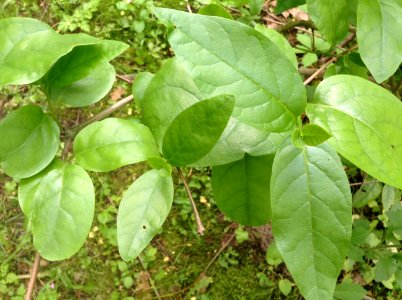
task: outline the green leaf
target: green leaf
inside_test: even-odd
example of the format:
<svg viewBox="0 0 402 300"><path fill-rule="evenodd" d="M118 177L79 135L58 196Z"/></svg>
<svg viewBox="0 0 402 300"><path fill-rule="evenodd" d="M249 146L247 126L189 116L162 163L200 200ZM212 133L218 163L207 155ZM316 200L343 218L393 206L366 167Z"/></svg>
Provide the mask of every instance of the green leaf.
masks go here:
<svg viewBox="0 0 402 300"><path fill-rule="evenodd" d="M176 28L169 36L169 41L177 57L200 89L208 98L223 94L233 94L235 98L235 107L233 113L233 117L246 124L272 132L285 132L293 128L296 116L300 115L304 110L306 102L306 93L299 74L292 64L273 42L257 31L243 24L222 18L192 14L174 10L157 8L154 12L160 20L173 23Z"/></svg>
<svg viewBox="0 0 402 300"><path fill-rule="evenodd" d="M268 264L275 266L277 266L283 262L283 259L278 250L275 241L272 241L272 242L269 246L266 253L266 260Z"/></svg>
<svg viewBox="0 0 402 300"><path fill-rule="evenodd" d="M153 77L144 95L144 99L141 101L141 105L143 114L142 122L150 128L161 150L163 138L167 129L175 118L184 110L194 104L201 100L202 96L199 90L190 76L181 66L176 59L169 59Z"/></svg>
<svg viewBox="0 0 402 300"><path fill-rule="evenodd" d="M353 207L358 208L360 208L375 200L380 195L382 190L382 186L381 182L379 182L370 177L365 178L365 183L363 183L359 189L353 196Z"/></svg>
<svg viewBox="0 0 402 300"><path fill-rule="evenodd" d="M348 31L348 17L347 13L348 8L345 0L307 0L307 8L310 16L313 21L316 25L318 29L325 39L333 46L338 42L340 42L346 35Z"/></svg>
<svg viewBox="0 0 402 300"><path fill-rule="evenodd" d="M384 185L383 189L382 190L382 197L383 211L388 211L394 204L398 203L401 199L401 190L400 190L388 185Z"/></svg>
<svg viewBox="0 0 402 300"><path fill-rule="evenodd" d="M334 297L335 299L340 300L362 300L366 294L366 290L359 285L351 282L341 282L343 283L337 285L335 290Z"/></svg>
<svg viewBox="0 0 402 300"><path fill-rule="evenodd" d="M224 18L233 20L233 19L232 15L228 12L227 12L225 8L218 4L210 4L206 6L201 8L198 12L198 14L213 16L223 17Z"/></svg>
<svg viewBox="0 0 402 300"><path fill-rule="evenodd" d="M233 96L229 95L223 95L201 101L186 109L175 118L167 130L163 142L163 153L169 162L176 166L184 166L195 162L205 156L213 147L217 143L229 120L231 114L233 110L234 102Z"/></svg>
<svg viewBox="0 0 402 300"><path fill-rule="evenodd" d="M316 91L313 103L309 103L306 109L307 114L311 122L322 127L333 136L329 142L341 155L367 173L383 182L396 187L402 188L402 142L402 131L395 128L402 128L402 103L391 93L379 86L361 78L347 75L337 75L328 78L321 82Z"/></svg>
<svg viewBox="0 0 402 300"><path fill-rule="evenodd" d="M275 14L281 14L282 12L297 6L302 5L306 3L306 0L277 0L275 10L274 9Z"/></svg>
<svg viewBox="0 0 402 300"><path fill-rule="evenodd" d="M29 18L24 18L15 17L11 18L0 19L0 64L7 55L13 48L16 44L26 36L33 33L41 31L52 31L51 27L41 21Z"/></svg>
<svg viewBox="0 0 402 300"><path fill-rule="evenodd" d="M323 129L319 126L312 124L308 124L303 127L301 131L297 128L292 135L292 139L293 143L297 146L304 146L302 145L314 146L318 145L324 142L332 136L329 134Z"/></svg>
<svg viewBox="0 0 402 300"><path fill-rule="evenodd" d="M48 85L47 90L48 97L50 101L58 103L63 103L73 107L78 107L87 106L97 102L107 95L114 83L115 79L115 71L112 65L105 61L103 61L95 66L87 76L70 84L63 85L53 84Z"/></svg>
<svg viewBox="0 0 402 300"><path fill-rule="evenodd" d="M143 100L147 89L154 76L155 75L149 72L142 72L135 76L135 78L132 87L132 93L134 97L136 103L141 109L142 105L143 104L141 104Z"/></svg>
<svg viewBox="0 0 402 300"><path fill-rule="evenodd" d="M259 16L264 6L265 0L249 0L248 2L250 13L253 15L257 15Z"/></svg>
<svg viewBox="0 0 402 300"><path fill-rule="evenodd" d="M277 246L291 274L305 299L315 299L319 300L332 299L338 275L342 268L345 257L348 251L351 234L352 221L351 196L348 180L340 160L335 151L327 143L316 147L308 146L298 148L292 145L285 146L276 154L272 168L271 191L272 226Z"/></svg>
<svg viewBox="0 0 402 300"><path fill-rule="evenodd" d="M246 154L243 159L229 164L213 167L212 172L212 183L214 198L218 207L222 212L233 220L243 225L258 226L265 224L269 221L271 213L270 204L270 190L269 186L271 177L271 171L274 155L254 157Z"/></svg>
<svg viewBox="0 0 402 300"><path fill-rule="evenodd" d="M402 28L402 2L391 0L360 0L358 4L357 13L357 39L359 46L359 51L362 58L367 67L370 71L377 82L382 82L391 76L398 68L402 61L402 31L397 29Z"/></svg>
<svg viewBox="0 0 402 300"><path fill-rule="evenodd" d="M279 281L278 286L282 294L285 296L289 295L292 289L292 283L287 279L282 279L280 280Z"/></svg>
<svg viewBox="0 0 402 300"><path fill-rule="evenodd" d="M94 212L94 204L95 198L93 185L91 180L87 173L80 167L76 165L58 162L57 165L42 174L41 178L29 179L22 181L20 190L28 189L28 193L23 193L20 197L33 197L30 199L22 199L19 203L31 203L25 210L29 215L33 236L33 240L34 246L45 259L53 261L67 259L76 253L81 247L85 241L89 232L92 223Z"/></svg>
<svg viewBox="0 0 402 300"><path fill-rule="evenodd" d="M304 67L308 67L312 65L318 61L318 57L317 54L313 53L306 53L303 57L302 59L302 63Z"/></svg>
<svg viewBox="0 0 402 300"><path fill-rule="evenodd" d="M117 219L117 235L119 251L122 258L127 261L136 258L158 232L162 226L171 208L173 200L173 182L171 177L163 170L152 170L147 172L134 182L124 194L120 204Z"/></svg>
<svg viewBox="0 0 402 300"><path fill-rule="evenodd" d="M0 72L2 76L0 79L0 85L11 84L26 84L34 82L38 80L45 75L48 70L55 64L57 60L71 51L74 47L99 43L97 39L84 34L60 35L54 31L40 31L27 35L14 46L4 58L0 66Z"/></svg>
<svg viewBox="0 0 402 300"><path fill-rule="evenodd" d="M376 264L375 269L375 280L378 281L382 281L387 280L394 274L397 269L397 262L396 260L391 253L387 252L382 256L380 258Z"/></svg>
<svg viewBox="0 0 402 300"><path fill-rule="evenodd" d="M33 211L35 198L35 194L43 179L49 172L55 169L59 169L64 165L61 161L56 159L52 163L39 173L35 175L28 178L22 179L18 187L18 198L21 209L26 217L31 217Z"/></svg>
<svg viewBox="0 0 402 300"><path fill-rule="evenodd" d="M398 209L393 209L386 212L387 218L388 216L389 229L393 232L402 237L402 208L399 207Z"/></svg>
<svg viewBox="0 0 402 300"><path fill-rule="evenodd" d="M298 64L294 49L289 43L287 39L285 37L275 30L267 27L261 24L256 24L254 29L261 33L273 42L285 55L292 63L297 70Z"/></svg>
<svg viewBox="0 0 402 300"><path fill-rule="evenodd" d="M107 172L126 165L144 161L153 156L160 156L154 139L149 129L145 126L132 120L127 120L115 118L109 118L102 121L96 122L84 128L75 138L73 148L77 163L84 168L91 171L102 172Z"/></svg>
<svg viewBox="0 0 402 300"><path fill-rule="evenodd" d="M59 128L55 121L48 115L44 113L40 107L31 105L20 108L10 113L7 117L0 121L0 154L0 164L6 174L16 178L25 178L34 175L44 169L53 159L58 151L59 141Z"/></svg>
<svg viewBox="0 0 402 300"><path fill-rule="evenodd" d="M355 26L356 26L357 22L357 9L359 0L349 0L347 1L348 11L348 17L349 23Z"/></svg>

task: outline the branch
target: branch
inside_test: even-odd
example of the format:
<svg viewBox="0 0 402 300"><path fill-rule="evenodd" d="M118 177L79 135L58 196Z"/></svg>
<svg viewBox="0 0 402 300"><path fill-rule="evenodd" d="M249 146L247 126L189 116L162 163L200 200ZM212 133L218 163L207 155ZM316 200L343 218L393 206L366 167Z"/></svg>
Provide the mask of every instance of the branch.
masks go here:
<svg viewBox="0 0 402 300"><path fill-rule="evenodd" d="M203 225L194 200L190 189L184 176L180 168L177 168L178 173L180 178L183 183L189 198L194 214L197 225L197 230L198 234L202 236L204 233L205 229Z"/></svg>
<svg viewBox="0 0 402 300"><path fill-rule="evenodd" d="M283 32L287 31L299 26L302 26L307 28L316 29L316 27L313 22L312 22L308 20L300 20L298 21L290 22L276 29L277 31L282 33Z"/></svg>
<svg viewBox="0 0 402 300"><path fill-rule="evenodd" d="M157 298L157 299L161 299L161 297L157 288L156 287L154 282L150 274L147 269L143 260L140 255L139 257L138 255L138 260L139 260L143 268L145 273L146 273L147 277L148 280L151 285L152 289L153 289L155 294Z"/></svg>
<svg viewBox="0 0 402 300"><path fill-rule="evenodd" d="M35 258L31 275L30 280L28 284L27 291L24 299L27 300L31 300L32 298L33 292L35 285L36 280L39 268L41 258L39 253L37 251Z"/></svg>

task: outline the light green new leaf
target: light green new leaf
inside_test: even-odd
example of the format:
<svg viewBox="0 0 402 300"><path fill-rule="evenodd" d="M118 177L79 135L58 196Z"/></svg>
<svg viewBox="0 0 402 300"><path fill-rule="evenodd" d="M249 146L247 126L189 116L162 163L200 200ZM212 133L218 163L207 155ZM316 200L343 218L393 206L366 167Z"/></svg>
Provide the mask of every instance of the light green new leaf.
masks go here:
<svg viewBox="0 0 402 300"><path fill-rule="evenodd" d="M221 17L233 20L233 18L232 16L225 8L218 4L210 4L206 6L201 8L198 12L198 14Z"/></svg>
<svg viewBox="0 0 402 300"><path fill-rule="evenodd" d="M304 145L311 146L315 146L320 144L324 142L329 139L331 135L327 133L324 129L319 126L312 124L308 124L303 127L301 131L299 131L299 137ZM295 138L295 134L293 134L292 138Z"/></svg>
<svg viewBox="0 0 402 300"><path fill-rule="evenodd" d="M15 17L11 18L0 19L0 63L1 63L13 47L22 39L27 35L35 32L44 31L52 31L50 26L38 20L33 19L29 18L24 18Z"/></svg>
<svg viewBox="0 0 402 300"><path fill-rule="evenodd" d="M282 12L297 6L302 5L306 3L306 0L278 0L276 1L275 14L279 14L282 13Z"/></svg>
<svg viewBox="0 0 402 300"><path fill-rule="evenodd" d="M351 282L341 282L343 283L337 285L335 291L334 296L335 300L362 300L363 298L366 294L366 290L359 285Z"/></svg>
<svg viewBox="0 0 402 300"><path fill-rule="evenodd" d="M159 170L152 170L145 173L132 184L124 194L120 204L117 219L117 236L119 251L122 258L127 261L136 258L158 232L162 226L171 208L173 200L173 182L171 177L164 169Z"/></svg>
<svg viewBox="0 0 402 300"><path fill-rule="evenodd" d="M198 15L167 9L156 8L155 13L158 18L165 22L172 22L176 28L169 36L169 41L177 57L194 80L202 93L211 97L223 94L231 94L235 96L235 106L232 116L243 123L272 132L286 132L294 126L295 118L303 112L306 102L306 94L300 76L292 64L273 42L252 28L238 22L218 17Z"/></svg>
<svg viewBox="0 0 402 300"><path fill-rule="evenodd" d="M402 103L391 93L379 86L361 78L347 75L337 75L328 78L321 82L316 91L313 103L307 105L306 111L310 121L322 127L333 136L329 141L341 155L367 173L383 182L402 189L402 133L398 128L402 128Z"/></svg>
<svg viewBox="0 0 402 300"><path fill-rule="evenodd" d="M115 80L115 71L112 65L106 61L102 61L93 68L87 76L69 84L50 83L47 87L47 94L50 101L57 103L62 103L74 107L80 107L89 105L95 103L105 97L112 87Z"/></svg>
<svg viewBox="0 0 402 300"><path fill-rule="evenodd" d="M271 191L272 227L278 249L303 296L308 300L331 300L338 276L349 248L349 243L351 236L352 218L351 195L348 180L338 155L328 144L325 143L317 147L309 146L298 148L292 145L286 146L277 152L272 168Z"/></svg>
<svg viewBox="0 0 402 300"><path fill-rule="evenodd" d="M378 83L382 82L391 76L398 68L402 61L402 5L402 1L388 0L359 0L357 11L357 38L359 46L359 51L362 59Z"/></svg>
<svg viewBox="0 0 402 300"><path fill-rule="evenodd" d="M173 121L166 131L163 141L163 154L169 162L176 166L184 166L195 162L203 157L212 149L219 139L225 129L233 110L234 104L234 98L230 95L222 95L199 102L188 108L179 114Z"/></svg>
<svg viewBox="0 0 402 300"><path fill-rule="evenodd" d="M346 35L348 31L348 13L347 15L348 8L345 0L307 0L307 8L311 18L316 25L319 31L328 42L333 46L338 42L342 40Z"/></svg>
<svg viewBox="0 0 402 300"><path fill-rule="evenodd" d="M66 259L72 256L81 248L87 237L93 220L95 196L92 181L86 172L80 167L76 165L59 162L54 168L50 168L48 172L43 174L39 184L39 178L35 178L33 182L29 179L21 183L21 185L32 185L28 188L28 193L23 193L22 197L31 197L33 198L20 200L20 203L30 203L25 212L29 214L33 237L34 246L45 259L53 261Z"/></svg>
<svg viewBox="0 0 402 300"><path fill-rule="evenodd" d="M384 185L384 186L382 190L382 196L381 198L384 212L388 211L393 205L397 203L402 199L402 195L401 190L400 190L388 185Z"/></svg>
<svg viewBox="0 0 402 300"><path fill-rule="evenodd" d="M212 168L212 183L214 198L218 207L222 212L233 220L243 225L258 226L265 224L269 221L271 213L270 204L270 187L271 171L274 155L254 157L246 154L243 159L232 163L220 166L216 166Z"/></svg>
<svg viewBox="0 0 402 300"><path fill-rule="evenodd" d="M352 203L353 201L353 207L360 208L375 200L381 193L382 189L382 185L381 182L379 182L370 177L365 178L365 182L361 185L359 189L353 196Z"/></svg>
<svg viewBox="0 0 402 300"><path fill-rule="evenodd" d="M109 118L102 121L96 122L84 128L75 138L73 148L77 163L87 170L99 172L107 172L116 169L125 165L131 164L147 160L149 157L160 156L154 139L149 129L145 126L132 120L127 120L115 118Z"/></svg>
<svg viewBox="0 0 402 300"><path fill-rule="evenodd" d="M297 59L293 48L289 43L287 39L277 31L273 29L267 27L261 24L256 24L254 29L261 33L273 42L285 55L292 63L297 70L298 64Z"/></svg>
<svg viewBox="0 0 402 300"><path fill-rule="evenodd" d="M0 121L0 164L6 174L13 177L20 178L25 178L34 175L44 169L53 159L58 151L59 141L59 128L56 122L48 115L44 113L40 107L29 105L18 109L9 114L7 117Z"/></svg>

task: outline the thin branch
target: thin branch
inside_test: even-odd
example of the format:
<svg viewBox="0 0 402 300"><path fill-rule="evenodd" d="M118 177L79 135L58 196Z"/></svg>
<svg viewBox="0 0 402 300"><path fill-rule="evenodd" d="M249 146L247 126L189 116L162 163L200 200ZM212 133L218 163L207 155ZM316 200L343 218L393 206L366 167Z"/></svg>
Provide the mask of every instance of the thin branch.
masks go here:
<svg viewBox="0 0 402 300"><path fill-rule="evenodd" d="M122 75L116 74L116 78L117 78L130 84L132 84L132 80L128 78L127 77Z"/></svg>
<svg viewBox="0 0 402 300"><path fill-rule="evenodd" d="M226 248L228 246L235 236L235 232L233 232L229 238L221 247L208 264L205 268L203 272L202 272L200 276L203 275L205 275L207 271L213 263Z"/></svg>
<svg viewBox="0 0 402 300"><path fill-rule="evenodd" d="M334 57L332 58L326 62L318 69L309 77L302 83L305 85L307 85L313 81L316 77L317 76L326 69L329 65L337 60L337 59L338 58Z"/></svg>
<svg viewBox="0 0 402 300"><path fill-rule="evenodd" d="M378 182L378 180L374 180L372 181L368 181L360 182L352 183L348 184L351 186L358 186L367 184L374 183Z"/></svg>
<svg viewBox="0 0 402 300"><path fill-rule="evenodd" d="M188 0L186 0L186 6L189 13L193 13L191 6L192 5L190 5Z"/></svg>
<svg viewBox="0 0 402 300"><path fill-rule="evenodd" d="M138 260L139 260L147 276L147 278L157 298L157 299L161 299L161 297L157 288L148 270L147 269L143 260L140 255L139 257L138 255Z"/></svg>
<svg viewBox="0 0 402 300"><path fill-rule="evenodd" d="M24 299L27 300L31 300L32 298L33 292L35 285L39 268L41 258L39 253L37 251L35 258L31 275L30 280L28 284L27 291Z"/></svg>
<svg viewBox="0 0 402 300"><path fill-rule="evenodd" d="M183 174L180 168L177 168L178 173L181 180L183 182L184 186L189 198L194 214L197 225L197 230L198 234L202 236L204 234L205 228L202 223L199 213L192 195L191 191Z"/></svg>
<svg viewBox="0 0 402 300"><path fill-rule="evenodd" d="M279 32L284 32L292 29L299 26L302 26L307 28L316 29L314 23L308 20L300 20L298 21L290 22L276 29Z"/></svg>

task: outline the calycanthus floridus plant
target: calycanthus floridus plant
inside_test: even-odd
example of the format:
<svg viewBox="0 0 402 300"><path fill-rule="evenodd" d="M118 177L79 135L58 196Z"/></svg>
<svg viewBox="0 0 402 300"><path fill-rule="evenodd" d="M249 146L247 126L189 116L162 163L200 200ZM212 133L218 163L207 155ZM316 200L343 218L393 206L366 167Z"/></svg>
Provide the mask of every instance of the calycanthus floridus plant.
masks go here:
<svg viewBox="0 0 402 300"><path fill-rule="evenodd" d="M67 259L76 253L85 241L93 221L95 196L92 181L86 171L107 172L129 164L147 161L152 169L138 178L123 194L117 218L118 247L122 258L127 261L136 258L160 229L173 204L173 169L185 166L212 167L212 182L214 198L221 211L240 224L256 226L271 222L277 247L305 299L332 299L337 279L349 247L352 227L352 201L348 179L338 154L379 180L391 186L402 189L402 105L399 99L382 87L365 79L350 75L330 76L319 84L311 101L307 103L306 89L297 70L297 61L287 41L274 31L263 34L248 26L225 18L157 8L155 15L170 28L169 42L176 56L165 62L156 74L140 73L133 84L133 95L142 112L142 123L129 119L109 118L91 123L78 132L73 132L73 155L58 157L60 130L58 124L43 107L28 105L13 111L0 122L0 161L3 172L19 181L18 199L33 236L33 244L42 257L53 261ZM0 85L40 84L47 97L49 106L81 107L97 102L107 94L114 82L115 72L109 61L129 47L121 42L98 39L84 34L61 35L42 22L26 18L0 19ZM393 74L401 62L401 51L367 53L367 37L377 34L362 17L372 3L362 0L357 11L357 34L361 56L377 82L381 82ZM346 36L348 24L338 12L347 4L343 1L331 1L337 10L330 12L313 1L307 1L309 13L323 36L333 46ZM402 13L401 5L382 0L381 9L391 15ZM401 35L387 32L388 23L383 25L382 37L401 44ZM328 17L334 17L337 23L328 23Z"/></svg>

